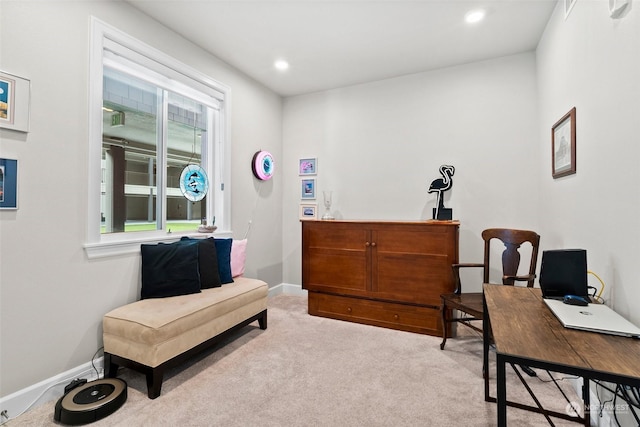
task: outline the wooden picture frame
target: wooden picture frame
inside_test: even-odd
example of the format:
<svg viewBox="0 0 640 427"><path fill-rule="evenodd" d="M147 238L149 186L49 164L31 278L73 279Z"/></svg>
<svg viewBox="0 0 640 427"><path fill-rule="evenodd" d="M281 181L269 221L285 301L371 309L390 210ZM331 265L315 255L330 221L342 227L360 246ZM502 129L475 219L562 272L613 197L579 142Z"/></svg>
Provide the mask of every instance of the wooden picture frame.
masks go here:
<svg viewBox="0 0 640 427"><path fill-rule="evenodd" d="M4 128L25 133L29 131L30 86L30 81L26 79L1 71L0 72L0 128Z"/></svg>
<svg viewBox="0 0 640 427"><path fill-rule="evenodd" d="M576 173L576 108L574 107L552 126L552 175L554 179Z"/></svg>

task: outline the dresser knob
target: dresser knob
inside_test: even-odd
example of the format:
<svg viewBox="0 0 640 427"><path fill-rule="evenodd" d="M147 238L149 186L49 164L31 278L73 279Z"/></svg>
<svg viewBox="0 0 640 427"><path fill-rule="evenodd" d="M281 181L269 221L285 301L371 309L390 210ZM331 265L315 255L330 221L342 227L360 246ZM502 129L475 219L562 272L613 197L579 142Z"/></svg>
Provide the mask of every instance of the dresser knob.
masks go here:
<svg viewBox="0 0 640 427"><path fill-rule="evenodd" d="M351 313L352 312L352 308L350 307L348 307L347 310L348 313Z"/></svg>
<svg viewBox="0 0 640 427"><path fill-rule="evenodd" d="M395 320L399 320L399 315L395 314L394 313L394 318Z"/></svg>
<svg viewBox="0 0 640 427"><path fill-rule="evenodd" d="M366 243L365 241L365 246L368 247L372 244L371 243L367 241Z"/></svg>
<svg viewBox="0 0 640 427"><path fill-rule="evenodd" d="M377 243L373 242L372 241L371 246L375 247L377 245L375 244Z"/></svg>

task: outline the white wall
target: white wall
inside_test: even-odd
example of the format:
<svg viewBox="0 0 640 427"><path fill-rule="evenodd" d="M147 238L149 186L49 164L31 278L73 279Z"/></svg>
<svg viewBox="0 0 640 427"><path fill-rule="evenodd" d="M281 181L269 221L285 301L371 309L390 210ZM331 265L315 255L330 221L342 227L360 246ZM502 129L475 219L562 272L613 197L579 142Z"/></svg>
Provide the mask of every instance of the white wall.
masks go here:
<svg viewBox="0 0 640 427"><path fill-rule="evenodd" d="M531 229L538 229L537 200L538 159L535 60L533 52L498 59L285 99L283 134L284 147L283 172L287 177L283 191L284 279L290 283L301 283L301 236L297 210L300 203L300 178L297 174L298 159L318 156L318 213L323 214L321 190L334 190L334 213L338 218L419 220L431 218L431 210L436 204L436 195L427 193L430 182L439 177L438 167L444 163L456 166L453 188L445 198L445 206L453 208L454 217L460 220L460 259L466 262L481 262L483 249L480 233L485 228L498 226ZM480 290L480 280L476 280L469 290Z"/></svg>
<svg viewBox="0 0 640 427"><path fill-rule="evenodd" d="M89 16L93 15L190 66L231 87L231 110L232 165L231 178L234 237L242 237L253 214L246 273L275 285L282 283L281 248L281 181L277 177L263 187L259 195L249 166L253 153L259 149L270 150L277 159L282 157L281 135L282 113L281 98L124 3L111 1L2 1L0 5L0 69L31 79L31 126L28 135L0 129L0 156L19 159L19 211L0 211L0 329L0 396L4 396L87 362L102 344L101 316L113 308L139 298L139 256L122 256L88 261L83 248L87 225L88 86L89 44Z"/></svg>
<svg viewBox="0 0 640 427"><path fill-rule="evenodd" d="M635 323L640 325L640 281L638 273L638 256L640 252L640 145L638 141L638 126L640 115L640 3L635 0L627 17L617 20L609 18L607 1L578 1L565 21L562 7L556 8L537 50L537 63L539 106L539 166L537 172L540 184L540 228L545 248L583 248L588 250L588 268L602 277L607 285L604 296L615 309ZM551 126L575 105L576 109L577 137L577 174L554 180L551 176L550 143ZM598 281L590 276L590 283L600 286Z"/></svg>

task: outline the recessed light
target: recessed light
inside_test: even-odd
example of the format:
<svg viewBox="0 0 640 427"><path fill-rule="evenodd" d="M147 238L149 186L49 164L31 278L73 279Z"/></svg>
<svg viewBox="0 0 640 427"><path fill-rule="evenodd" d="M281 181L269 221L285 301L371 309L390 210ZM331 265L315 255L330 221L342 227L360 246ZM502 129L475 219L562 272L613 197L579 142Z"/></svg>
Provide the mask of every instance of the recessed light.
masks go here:
<svg viewBox="0 0 640 427"><path fill-rule="evenodd" d="M486 14L485 10L479 9L477 10L469 11L465 16L465 21L468 23L476 23L481 21L485 18Z"/></svg>
<svg viewBox="0 0 640 427"><path fill-rule="evenodd" d="M283 60L276 60L274 64L275 68L282 71L286 70L289 68L289 64L287 61Z"/></svg>

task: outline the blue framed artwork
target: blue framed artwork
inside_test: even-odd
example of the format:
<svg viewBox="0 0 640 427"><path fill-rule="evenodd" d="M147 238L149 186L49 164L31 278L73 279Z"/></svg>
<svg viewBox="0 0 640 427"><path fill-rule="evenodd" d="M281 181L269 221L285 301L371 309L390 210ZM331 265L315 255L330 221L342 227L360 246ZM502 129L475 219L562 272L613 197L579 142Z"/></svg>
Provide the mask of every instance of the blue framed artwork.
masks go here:
<svg viewBox="0 0 640 427"><path fill-rule="evenodd" d="M304 179L302 180L301 191L301 198L304 199L314 199L316 198L315 191L316 186L315 183L315 179Z"/></svg>
<svg viewBox="0 0 640 427"><path fill-rule="evenodd" d="M30 81L26 79L7 73L0 71L0 127L22 132L28 132L29 123L30 91Z"/></svg>
<svg viewBox="0 0 640 427"><path fill-rule="evenodd" d="M18 209L17 200L17 160L0 158L0 209Z"/></svg>
<svg viewBox="0 0 640 427"><path fill-rule="evenodd" d="M313 220L317 219L317 204L301 204L300 207L300 212L299 216L301 220Z"/></svg>

